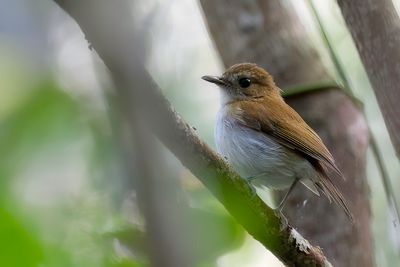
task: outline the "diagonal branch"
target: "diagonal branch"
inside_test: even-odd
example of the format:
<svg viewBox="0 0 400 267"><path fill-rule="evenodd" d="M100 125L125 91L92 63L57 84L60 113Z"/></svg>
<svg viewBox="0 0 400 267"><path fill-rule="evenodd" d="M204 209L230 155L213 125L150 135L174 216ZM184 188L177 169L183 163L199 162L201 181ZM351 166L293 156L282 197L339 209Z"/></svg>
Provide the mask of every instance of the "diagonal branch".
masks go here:
<svg viewBox="0 0 400 267"><path fill-rule="evenodd" d="M87 0L76 1L60 0L54 1L76 20L92 46L97 52L109 69L117 91L117 97L121 105L123 115L128 119L139 112L142 119L155 134L176 156L214 195L249 233L288 266L331 266L319 247L314 247L290 226L283 223L279 217L256 195L245 181L232 171L226 163L200 139L187 123L176 113L144 68L143 59L143 36L138 35L134 28L129 1Z"/></svg>

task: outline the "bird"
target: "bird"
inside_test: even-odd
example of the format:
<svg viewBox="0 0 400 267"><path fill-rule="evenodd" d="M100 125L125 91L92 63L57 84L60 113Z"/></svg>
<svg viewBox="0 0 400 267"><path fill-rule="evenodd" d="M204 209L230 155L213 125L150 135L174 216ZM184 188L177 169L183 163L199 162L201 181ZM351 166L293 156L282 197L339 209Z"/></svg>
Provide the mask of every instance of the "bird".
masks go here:
<svg viewBox="0 0 400 267"><path fill-rule="evenodd" d="M332 180L333 175L345 178L336 164L333 157L316 132L303 120L299 114L286 103L281 95L281 90L275 83L272 76L264 69L253 63L239 63L230 67L220 76L202 76L203 80L216 84L220 88L221 96L221 104L216 118L215 137L217 150L228 162L235 171L253 186L261 188L265 187L275 190L289 189L275 210L281 214L287 199L297 184L301 183L318 196L322 194L342 208L349 219L353 222L353 217L343 196Z"/></svg>

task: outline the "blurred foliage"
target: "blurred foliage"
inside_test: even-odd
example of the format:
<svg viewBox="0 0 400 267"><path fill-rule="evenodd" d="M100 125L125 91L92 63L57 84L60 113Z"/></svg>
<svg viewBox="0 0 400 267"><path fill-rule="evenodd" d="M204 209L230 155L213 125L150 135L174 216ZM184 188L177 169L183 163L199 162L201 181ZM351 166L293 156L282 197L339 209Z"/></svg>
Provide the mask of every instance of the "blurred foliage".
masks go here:
<svg viewBox="0 0 400 267"><path fill-rule="evenodd" d="M38 266L43 259L43 249L40 243L25 229L21 223L2 207L0 207L0 257L2 266L24 266L28 267L33 266Z"/></svg>
<svg viewBox="0 0 400 267"><path fill-rule="evenodd" d="M204 266L213 266L218 258L222 255L232 250L240 247L244 243L245 232L242 227L237 224L230 215L225 212L212 211L203 209L192 208L187 211L188 218L186 220L190 228L183 233L188 246L191 246L194 252L193 258Z"/></svg>
<svg viewBox="0 0 400 267"><path fill-rule="evenodd" d="M22 102L10 112L3 116L0 122L0 177L0 265L12 267L49 266L149 266L146 251L145 233L142 226L131 223L122 215L121 208L123 202L132 190L132 185L124 175L116 142L109 124L108 114L92 114L83 101L64 91L54 82L46 81L32 88ZM244 239L244 231L203 187L187 191L189 198L182 198L182 219L187 227L181 230L185 245L190 248L199 266L214 266L218 257L227 252L240 246ZM80 183L82 188L75 192L57 194L47 197L46 192L61 190L53 186L63 187L65 177L56 169L51 171L51 179L59 180L60 184L45 180L41 177L43 168L36 169L37 165L55 164L59 160L71 160L68 150L78 144L79 148L71 157L78 156L88 170ZM24 194L29 193L32 186L38 188L33 198L42 197L46 200L25 198ZM82 175L72 171L72 175ZM69 166L69 162L60 162Z"/></svg>
<svg viewBox="0 0 400 267"><path fill-rule="evenodd" d="M34 89L32 95L23 103L12 112L9 116L4 118L0 123L0 146L3 153L0 154L0 186L1 189L7 189L7 183L13 180L8 179L38 153L50 148L54 149L58 143L72 137L71 135L77 134L78 126L76 119L77 115L77 105L64 93L56 88L52 83L40 85L38 89ZM8 197L8 190L0 193L0 198Z"/></svg>

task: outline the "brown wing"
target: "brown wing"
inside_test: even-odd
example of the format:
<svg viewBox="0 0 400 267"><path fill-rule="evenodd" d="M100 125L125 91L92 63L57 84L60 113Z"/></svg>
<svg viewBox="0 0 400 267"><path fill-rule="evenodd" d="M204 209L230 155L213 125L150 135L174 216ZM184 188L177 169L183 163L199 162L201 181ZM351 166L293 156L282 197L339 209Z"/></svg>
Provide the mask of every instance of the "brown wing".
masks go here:
<svg viewBox="0 0 400 267"><path fill-rule="evenodd" d="M342 207L349 219L353 222L353 218L344 198L340 192L332 182L325 170L327 166L343 177L340 171L335 165L333 157L317 134L306 124L302 118L281 99L277 99L269 99L267 103L263 102L247 102L243 101L233 104L236 117L239 121L245 125L258 131L262 131L269 136L273 137L280 143L285 146L298 151L304 154L308 157L310 162L318 171L320 178L318 181L313 181L316 186L320 190L327 196L329 200L332 200Z"/></svg>
<svg viewBox="0 0 400 267"><path fill-rule="evenodd" d="M245 101L238 103L238 111L239 109L238 119L242 121L247 126L263 132L274 138L281 144L290 148L301 152L310 157L320 161L323 165L332 169L342 177L344 177L335 164L333 157L317 134L308 126L296 111L295 111L281 99L277 98L278 99L269 99L267 103L263 102L247 102Z"/></svg>

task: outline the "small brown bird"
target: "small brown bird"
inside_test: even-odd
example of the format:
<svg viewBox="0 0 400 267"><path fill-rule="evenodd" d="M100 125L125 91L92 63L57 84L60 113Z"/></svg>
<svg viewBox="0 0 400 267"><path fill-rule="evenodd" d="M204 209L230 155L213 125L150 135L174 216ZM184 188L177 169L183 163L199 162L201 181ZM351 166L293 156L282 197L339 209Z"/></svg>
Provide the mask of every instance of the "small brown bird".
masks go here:
<svg viewBox="0 0 400 267"><path fill-rule="evenodd" d="M303 184L318 196L321 192L340 206L352 221L352 216L343 197L328 175L328 169L343 177L340 171L335 164L332 156L319 137L290 106L286 104L280 94L280 90L275 84L271 75L255 64L243 63L231 66L221 77L211 76L203 76L202 79L215 84L221 88L221 107L218 114L216 125L215 134L217 149L228 161L237 172L256 186L274 189L281 189L290 188L277 208L280 213L287 198L298 182Z"/></svg>

